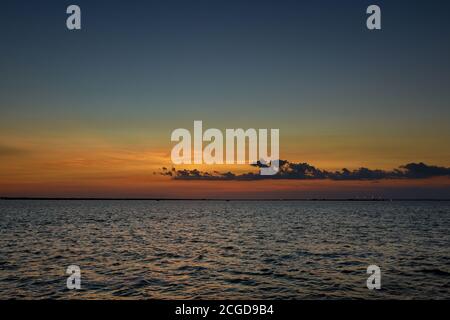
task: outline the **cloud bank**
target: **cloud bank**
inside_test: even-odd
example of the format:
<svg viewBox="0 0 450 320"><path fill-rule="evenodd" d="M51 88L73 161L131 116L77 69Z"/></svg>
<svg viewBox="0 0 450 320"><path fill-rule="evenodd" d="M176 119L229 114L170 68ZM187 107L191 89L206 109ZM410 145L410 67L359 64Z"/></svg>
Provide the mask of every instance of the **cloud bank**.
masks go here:
<svg viewBox="0 0 450 320"><path fill-rule="evenodd" d="M163 167L159 174L171 177L176 180L196 180L235 181L271 180L275 179L298 180L324 180L347 181L351 180L364 181L370 181L388 179L420 179L436 177L450 177L450 168L430 165L423 163L411 163L401 166L394 170L388 171L377 169L361 168L354 170L349 170L345 168L339 171L328 171L319 169L307 163L296 163L285 160L280 160L280 171L274 175L262 175L252 172L237 174L230 172L220 172L216 171L210 172L200 171L196 169L190 170L178 170L174 168L170 169ZM264 164L259 162L251 166L258 167L264 167Z"/></svg>

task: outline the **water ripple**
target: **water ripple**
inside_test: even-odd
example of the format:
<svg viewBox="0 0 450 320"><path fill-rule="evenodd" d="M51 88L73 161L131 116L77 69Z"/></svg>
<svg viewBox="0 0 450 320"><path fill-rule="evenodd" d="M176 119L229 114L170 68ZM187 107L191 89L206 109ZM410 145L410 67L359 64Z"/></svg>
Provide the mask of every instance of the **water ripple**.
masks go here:
<svg viewBox="0 0 450 320"><path fill-rule="evenodd" d="M35 299L49 298L62 299L194 299L406 299L450 299L450 202L444 202L260 202L156 201L0 201L0 298ZM366 288L366 267L371 264L378 264L382 269L382 290L372 292ZM76 291L66 289L66 267L72 264L80 265L82 273L82 290Z"/></svg>

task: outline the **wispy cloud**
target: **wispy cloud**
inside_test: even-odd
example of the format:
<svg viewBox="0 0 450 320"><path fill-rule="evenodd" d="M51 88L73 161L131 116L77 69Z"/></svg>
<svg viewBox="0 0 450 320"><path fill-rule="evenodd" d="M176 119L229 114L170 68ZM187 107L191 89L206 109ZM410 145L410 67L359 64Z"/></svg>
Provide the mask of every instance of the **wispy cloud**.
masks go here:
<svg viewBox="0 0 450 320"><path fill-rule="evenodd" d="M237 174L230 172L222 172L214 171L212 172L200 171L196 169L190 170L185 169L181 170L163 167L159 173L164 176L169 176L176 180L230 180L245 181L256 180L279 179L306 180L322 180L326 179L333 180L358 180L362 181L366 180L370 181L386 179L418 179L447 176L450 177L450 168L430 165L423 163L411 163L401 166L396 169L389 171L377 169L361 168L355 170L351 170L344 168L339 171L329 171L319 169L307 163L296 163L285 160L280 160L280 170L277 174L270 176L261 175L257 172L250 172L241 174ZM251 166L260 167L265 165L258 163Z"/></svg>
<svg viewBox="0 0 450 320"><path fill-rule="evenodd" d="M24 154L28 152L28 150L23 149L4 145L0 145L0 157L3 156L11 156L20 155Z"/></svg>

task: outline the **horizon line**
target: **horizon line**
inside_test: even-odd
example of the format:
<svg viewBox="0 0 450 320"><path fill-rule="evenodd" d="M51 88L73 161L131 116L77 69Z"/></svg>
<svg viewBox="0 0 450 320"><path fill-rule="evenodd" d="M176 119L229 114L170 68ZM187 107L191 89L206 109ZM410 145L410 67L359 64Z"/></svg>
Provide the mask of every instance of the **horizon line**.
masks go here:
<svg viewBox="0 0 450 320"><path fill-rule="evenodd" d="M291 199L287 198L260 199L252 198L201 198L151 198L139 197L135 198L115 197L0 197L0 200L62 200L67 201L74 200L93 201L97 200L133 201L207 201L388 201L386 202L395 201L450 201L450 199L442 198L391 198L295 198Z"/></svg>

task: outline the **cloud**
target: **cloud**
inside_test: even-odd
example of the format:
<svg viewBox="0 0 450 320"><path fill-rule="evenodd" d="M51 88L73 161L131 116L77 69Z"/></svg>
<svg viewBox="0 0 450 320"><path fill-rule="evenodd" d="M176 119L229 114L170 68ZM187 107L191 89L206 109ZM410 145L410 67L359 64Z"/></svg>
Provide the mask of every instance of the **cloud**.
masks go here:
<svg viewBox="0 0 450 320"><path fill-rule="evenodd" d="M13 147L6 146L4 145L0 145L0 156L10 156L21 155L27 152L27 150L17 148Z"/></svg>
<svg viewBox="0 0 450 320"><path fill-rule="evenodd" d="M200 171L196 169L190 170L185 169L180 170L164 168L158 173L164 176L169 176L176 180L209 180L224 181L229 180L244 181L276 179L297 180L329 180L342 181L346 180L371 181L386 179L420 179L445 176L450 177L450 168L434 166L421 163L409 163L391 171L387 171L378 169L360 168L355 170L351 170L344 168L339 171L328 171L319 169L307 163L296 163L285 160L280 160L280 171L274 175L261 175L258 173L251 172L240 174L235 174L231 172L225 172L223 173L215 171L211 172ZM251 165L255 167L266 167L266 164L259 162Z"/></svg>

